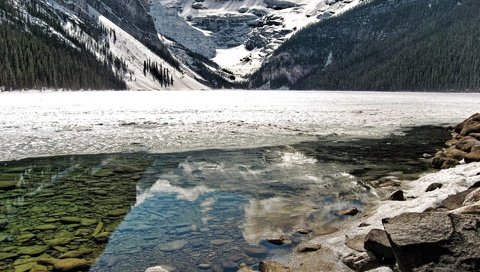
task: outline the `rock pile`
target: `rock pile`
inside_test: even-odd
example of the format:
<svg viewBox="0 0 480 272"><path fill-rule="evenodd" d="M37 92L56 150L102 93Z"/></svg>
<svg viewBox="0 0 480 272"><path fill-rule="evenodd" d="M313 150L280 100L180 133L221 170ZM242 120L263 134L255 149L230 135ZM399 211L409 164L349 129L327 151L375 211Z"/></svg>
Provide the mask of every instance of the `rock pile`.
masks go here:
<svg viewBox="0 0 480 272"><path fill-rule="evenodd" d="M436 153L432 163L433 168L444 169L452 167L458 164L463 160L467 163L480 161L480 113L476 113L463 122L455 126L452 130L452 139L446 143L448 147Z"/></svg>

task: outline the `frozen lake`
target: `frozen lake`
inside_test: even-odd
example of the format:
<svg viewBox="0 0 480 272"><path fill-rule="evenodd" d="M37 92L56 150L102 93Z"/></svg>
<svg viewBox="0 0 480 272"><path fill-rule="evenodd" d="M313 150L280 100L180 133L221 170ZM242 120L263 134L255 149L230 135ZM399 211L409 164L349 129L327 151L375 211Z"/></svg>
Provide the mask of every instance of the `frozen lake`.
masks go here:
<svg viewBox="0 0 480 272"><path fill-rule="evenodd" d="M357 92L279 92L216 91L212 92L88 92L0 93L0 161L4 161L0 167L0 222L4 228L0 234L0 270L14 271L34 262L30 256L61 258L74 256L89 264L91 272L144 272L147 268L160 265L173 271L237 271L242 264L257 269L260 260L271 259L286 263L291 257L290 250L301 242L317 235L334 232L352 218L341 214L341 210L355 207L362 211L373 201L384 198L389 193L380 183L417 179L419 175L431 171L427 154L433 154L449 137L448 132L436 125L454 125L480 109L480 94L387 93ZM288 238L285 245L277 245L267 241L282 236ZM309 229L310 233L298 232L298 228Z"/></svg>
<svg viewBox="0 0 480 272"><path fill-rule="evenodd" d="M457 123L480 109L480 94L403 93L354 92L236 91L180 92L31 92L0 93L0 160L7 160L51 155L105 153L134 151L171 152L217 148L240 148L292 144L322 136L336 134L340 137L382 137L402 127L420 125L441 125Z"/></svg>

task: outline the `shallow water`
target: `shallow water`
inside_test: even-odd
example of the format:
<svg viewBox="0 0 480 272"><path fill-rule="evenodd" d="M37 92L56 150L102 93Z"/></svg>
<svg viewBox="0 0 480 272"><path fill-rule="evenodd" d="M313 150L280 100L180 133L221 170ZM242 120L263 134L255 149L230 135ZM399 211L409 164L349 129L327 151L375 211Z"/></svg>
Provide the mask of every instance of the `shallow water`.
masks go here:
<svg viewBox="0 0 480 272"><path fill-rule="evenodd" d="M431 153L444 142L448 134L441 128L423 127L403 134L382 139L359 139L348 142L337 142L327 139L295 145L232 150L209 150L161 154L140 153L53 157L4 162L0 168L0 180L16 180L16 186L0 192L1 220L8 222L1 236L0 269L10 271L19 266L35 263L45 263L45 259L73 256L94 262L91 271L144 271L149 267L160 265L175 268L179 271L236 271L242 262L255 268L262 259L271 259L286 263L292 247L311 236L331 232L349 217L339 215L337 211L354 206L362 210L366 201L382 197L374 184L383 178L394 180L412 178L428 169L428 161L422 157L422 153ZM265 241L281 235L288 237L292 243L278 246ZM303 235L296 232L297 227L312 229L312 234ZM396 154L393 161L386 160L385 153ZM394 162L411 162L405 165Z"/></svg>

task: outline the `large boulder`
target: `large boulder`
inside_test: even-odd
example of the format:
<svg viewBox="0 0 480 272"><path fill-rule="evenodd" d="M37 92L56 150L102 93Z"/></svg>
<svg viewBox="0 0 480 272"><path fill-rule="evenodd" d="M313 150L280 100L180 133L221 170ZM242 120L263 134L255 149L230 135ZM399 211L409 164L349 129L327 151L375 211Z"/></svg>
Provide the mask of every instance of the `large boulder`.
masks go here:
<svg viewBox="0 0 480 272"><path fill-rule="evenodd" d="M385 231L380 229L372 229L365 238L364 244L364 248L368 251L372 252L378 260L379 262L384 263L395 263L395 257L392 250L391 246Z"/></svg>
<svg viewBox="0 0 480 272"><path fill-rule="evenodd" d="M474 122L480 122L480 113L475 113L475 114L471 116L461 123L455 126L454 131L455 132L460 134L468 124L470 124Z"/></svg>
<svg viewBox="0 0 480 272"><path fill-rule="evenodd" d="M405 213L393 218L383 219L382 221L396 259L401 271L480 271L480 235L477 234L480 230L480 215L465 214L433 213Z"/></svg>

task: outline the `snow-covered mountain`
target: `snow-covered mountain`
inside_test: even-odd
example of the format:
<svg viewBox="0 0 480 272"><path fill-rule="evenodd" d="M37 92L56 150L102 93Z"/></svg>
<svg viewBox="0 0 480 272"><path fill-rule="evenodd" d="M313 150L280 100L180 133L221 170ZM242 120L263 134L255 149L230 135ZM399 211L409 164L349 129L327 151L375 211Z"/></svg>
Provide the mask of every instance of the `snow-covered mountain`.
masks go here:
<svg viewBox="0 0 480 272"><path fill-rule="evenodd" d="M299 30L307 26L335 15L340 14L364 1L365 0L149 0L149 13L154 20L156 28L159 33L176 41L192 51L211 59L223 68L233 72L236 79L241 79L257 70L266 58L286 40Z"/></svg>
<svg viewBox="0 0 480 272"><path fill-rule="evenodd" d="M41 27L47 34L60 39L74 48L79 44L85 47L101 61L111 58L112 68L125 82L128 89L135 90L168 90L209 89L202 82L202 77L173 56L158 36L152 23L153 39L148 26L148 20L145 20L143 28L140 21L132 20L133 16L127 14L123 17L116 13L114 8L99 1L71 0L11 0L10 3L25 21ZM133 14L138 14L142 6L138 0L136 5L130 5ZM147 63L154 67L156 71L148 70ZM128 6L121 6L121 9L128 8ZM139 31L131 31L138 27ZM133 35L125 30L129 30Z"/></svg>

